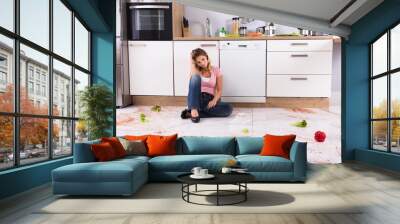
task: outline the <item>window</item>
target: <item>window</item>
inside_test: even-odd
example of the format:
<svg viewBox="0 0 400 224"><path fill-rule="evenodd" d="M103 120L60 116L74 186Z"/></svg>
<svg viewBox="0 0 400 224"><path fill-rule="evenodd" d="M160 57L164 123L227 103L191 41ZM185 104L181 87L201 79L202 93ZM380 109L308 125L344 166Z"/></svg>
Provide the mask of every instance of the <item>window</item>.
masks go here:
<svg viewBox="0 0 400 224"><path fill-rule="evenodd" d="M7 68L7 56L3 54L0 54L0 67L3 68Z"/></svg>
<svg viewBox="0 0 400 224"><path fill-rule="evenodd" d="M72 70L71 66L69 66L59 61L54 59L53 62L54 67L53 74L54 81L53 84L53 89L55 93L53 103L57 103L57 105L53 105L53 114L59 114L64 117L66 116L71 117L72 117L72 110L71 106L72 102L68 102L67 105L66 105L64 97L69 95L69 100L73 101L71 96L72 94L71 90L66 90L63 85L65 85L65 83L71 83L72 85ZM60 111L62 106L66 106L66 109L67 108L64 112ZM59 97L60 101L57 101Z"/></svg>
<svg viewBox="0 0 400 224"><path fill-rule="evenodd" d="M13 53L14 47L13 40L1 34L0 35L0 58L1 56L0 66L0 112L14 112L14 84L13 79L14 73L11 65L7 58L13 58ZM1 14L3 9L0 9ZM2 18L2 15L0 15L0 18ZM2 2L0 6L4 3Z"/></svg>
<svg viewBox="0 0 400 224"><path fill-rule="evenodd" d="M40 84L36 84L36 95L39 96L40 94ZM33 97L33 96L32 95L32 97Z"/></svg>
<svg viewBox="0 0 400 224"><path fill-rule="evenodd" d="M25 38L47 49L49 48L49 13L45 13L49 11L49 0L20 0L20 34Z"/></svg>
<svg viewBox="0 0 400 224"><path fill-rule="evenodd" d="M33 94L34 92L34 85L32 81L29 81L28 84L28 90L29 94Z"/></svg>
<svg viewBox="0 0 400 224"><path fill-rule="evenodd" d="M72 25L71 21L72 17L72 12L59 0L53 0L53 39L54 43L53 49L55 53L69 60L73 59L71 56L72 50Z"/></svg>
<svg viewBox="0 0 400 224"><path fill-rule="evenodd" d="M1 0L0 3L0 26L11 31L14 31L14 25L13 21L14 15L14 0Z"/></svg>
<svg viewBox="0 0 400 224"><path fill-rule="evenodd" d="M0 92L6 92L6 90L8 82L7 72L8 68L8 63L7 56L4 54L0 52Z"/></svg>
<svg viewBox="0 0 400 224"><path fill-rule="evenodd" d="M77 18L75 18L75 63L79 65L85 69L89 70L89 33L87 30Z"/></svg>
<svg viewBox="0 0 400 224"><path fill-rule="evenodd" d="M54 145L53 156L55 157L59 157L65 155L70 155L72 152L72 121L70 120L62 120L58 119L53 121L53 147Z"/></svg>
<svg viewBox="0 0 400 224"><path fill-rule="evenodd" d="M13 140L14 136L13 129L14 129L13 118L12 116L6 116L0 115L0 125L1 123L0 134L1 138L0 139L0 170L8 168L13 167L14 163L14 152L13 147L14 149Z"/></svg>
<svg viewBox="0 0 400 224"><path fill-rule="evenodd" d="M40 81L40 70L38 69L36 69L36 80L39 81Z"/></svg>
<svg viewBox="0 0 400 224"><path fill-rule="evenodd" d="M46 97L46 86L43 86L42 84L42 96Z"/></svg>
<svg viewBox="0 0 400 224"><path fill-rule="evenodd" d="M395 153L400 153L400 67L400 25L398 25L390 29L373 42L370 47L371 55L371 88L371 149Z"/></svg>
<svg viewBox="0 0 400 224"><path fill-rule="evenodd" d="M0 84L5 86L7 83L7 75L4 71L0 71Z"/></svg>
<svg viewBox="0 0 400 224"><path fill-rule="evenodd" d="M29 72L28 70L29 75L29 79L33 80L34 78L34 70L32 66L29 66Z"/></svg>
<svg viewBox="0 0 400 224"><path fill-rule="evenodd" d="M85 87L89 86L89 74L87 74L78 70L75 70L75 111L75 117L79 117L81 112L80 103L80 96L81 92L85 89Z"/></svg>
<svg viewBox="0 0 400 224"><path fill-rule="evenodd" d="M83 89L90 84L90 32L67 3L67 1L59 0L0 0L0 63L0 170L9 169L25 165L72 155L74 143L77 135L82 139L87 139L86 125L75 126L79 123L80 112L73 112L80 109L73 106L79 104L79 96L75 96ZM15 77L20 85L15 89ZM19 61L15 62L14 58L18 57ZM14 20L20 22L14 24Z"/></svg>
<svg viewBox="0 0 400 224"><path fill-rule="evenodd" d="M20 135L19 144L20 144L19 151L20 161L21 165L31 163L49 159L48 142L48 119L40 118L24 117L20 117Z"/></svg>

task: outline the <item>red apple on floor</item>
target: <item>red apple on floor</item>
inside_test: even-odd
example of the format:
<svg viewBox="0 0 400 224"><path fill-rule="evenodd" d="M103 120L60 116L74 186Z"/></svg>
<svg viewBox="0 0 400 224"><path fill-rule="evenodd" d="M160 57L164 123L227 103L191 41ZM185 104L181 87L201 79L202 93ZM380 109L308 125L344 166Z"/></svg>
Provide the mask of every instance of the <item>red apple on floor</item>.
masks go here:
<svg viewBox="0 0 400 224"><path fill-rule="evenodd" d="M322 131L316 131L314 135L314 139L318 142L324 142L326 138L326 134Z"/></svg>

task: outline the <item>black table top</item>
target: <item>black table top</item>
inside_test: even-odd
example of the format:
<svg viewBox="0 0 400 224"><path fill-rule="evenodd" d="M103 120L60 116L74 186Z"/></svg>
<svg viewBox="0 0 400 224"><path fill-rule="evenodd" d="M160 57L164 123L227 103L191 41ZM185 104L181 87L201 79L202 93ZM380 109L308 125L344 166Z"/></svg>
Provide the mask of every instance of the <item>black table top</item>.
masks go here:
<svg viewBox="0 0 400 224"><path fill-rule="evenodd" d="M178 175L177 180L183 183L190 184L227 184L246 183L251 182L255 180L254 176L248 173L225 173L227 174L219 173L211 173L216 177L209 179L194 179L189 176L193 173L188 173L186 174Z"/></svg>

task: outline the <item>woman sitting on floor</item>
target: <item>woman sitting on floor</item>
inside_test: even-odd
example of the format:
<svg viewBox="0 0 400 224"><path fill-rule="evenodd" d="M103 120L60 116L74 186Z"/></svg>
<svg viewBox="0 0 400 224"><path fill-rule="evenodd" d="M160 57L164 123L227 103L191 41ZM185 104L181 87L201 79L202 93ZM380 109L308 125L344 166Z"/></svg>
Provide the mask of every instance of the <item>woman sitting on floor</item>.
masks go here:
<svg viewBox="0 0 400 224"><path fill-rule="evenodd" d="M188 108L182 111L181 117L184 119L191 118L192 122L196 123L200 122L200 118L211 117L228 117L232 112L233 108L231 104L225 102L221 102L222 88L222 75L219 68L211 65L208 55L203 49L197 48L192 51L191 56L191 67L189 89L187 100Z"/></svg>

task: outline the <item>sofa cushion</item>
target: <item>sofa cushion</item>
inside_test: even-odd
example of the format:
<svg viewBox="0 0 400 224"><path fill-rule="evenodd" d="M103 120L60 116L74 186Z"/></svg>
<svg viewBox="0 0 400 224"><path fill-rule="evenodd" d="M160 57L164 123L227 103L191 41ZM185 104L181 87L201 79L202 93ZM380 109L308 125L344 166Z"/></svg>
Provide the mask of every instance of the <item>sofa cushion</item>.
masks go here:
<svg viewBox="0 0 400 224"><path fill-rule="evenodd" d="M106 162L102 162L80 163L72 164L57 168L52 173L53 177L53 181L64 182L128 182L132 181L132 177L134 173L136 173L143 172L143 176L148 174L142 171L147 170L143 167L147 166L147 163L138 159L134 159L126 160L122 160L117 160Z"/></svg>
<svg viewBox="0 0 400 224"><path fill-rule="evenodd" d="M185 136L181 137L177 143L177 154L195 155L204 154L218 154L235 155L235 142L233 137L215 137L193 136Z"/></svg>
<svg viewBox="0 0 400 224"><path fill-rule="evenodd" d="M263 146L263 137L236 137L236 143L237 141L236 150L236 155L251 154L259 154Z"/></svg>
<svg viewBox="0 0 400 224"><path fill-rule="evenodd" d="M138 155L143 156L147 155L147 150L145 142L144 142L140 140L128 140L124 138L119 138L120 141L124 148L126 152L126 155Z"/></svg>
<svg viewBox="0 0 400 224"><path fill-rule="evenodd" d="M229 159L236 159L230 155L223 155L209 154L207 155L184 155L164 156L154 157L149 160L149 170L154 172L155 171L159 171L168 172L173 171L178 172L191 172L192 167L202 167L214 172L218 171L226 164Z"/></svg>
<svg viewBox="0 0 400 224"><path fill-rule="evenodd" d="M115 153L118 159L119 158L125 157L127 153L126 152L123 146L117 137L105 137L101 138L102 143L104 142L108 142L112 147Z"/></svg>
<svg viewBox="0 0 400 224"><path fill-rule="evenodd" d="M154 157L155 156L171 155L175 155L176 153L176 146L177 134L176 134L169 136L153 135L149 135L146 141L148 149L148 156Z"/></svg>
<svg viewBox="0 0 400 224"><path fill-rule="evenodd" d="M263 147L261 150L260 155L265 156L280 156L289 159L290 157L290 150L293 143L295 141L296 135L285 135L279 136L266 134L264 137L264 142Z"/></svg>
<svg viewBox="0 0 400 224"><path fill-rule="evenodd" d="M114 150L112 145L108 142L104 142L97 144L93 144L91 145L91 149L96 159L96 161L100 161L101 162L113 160L119 158L116 154L116 151Z"/></svg>
<svg viewBox="0 0 400 224"><path fill-rule="evenodd" d="M95 140L91 141L83 142L79 143L75 143L74 151L73 156L73 162L76 163L94 162L97 160L96 159L92 151L91 150L91 145L94 144L99 144L100 142L100 140Z"/></svg>
<svg viewBox="0 0 400 224"><path fill-rule="evenodd" d="M238 161L241 168L247 168L249 172L292 172L293 170L293 164L291 160L286 159L282 157L274 156L270 156L250 155L239 155L235 157Z"/></svg>

